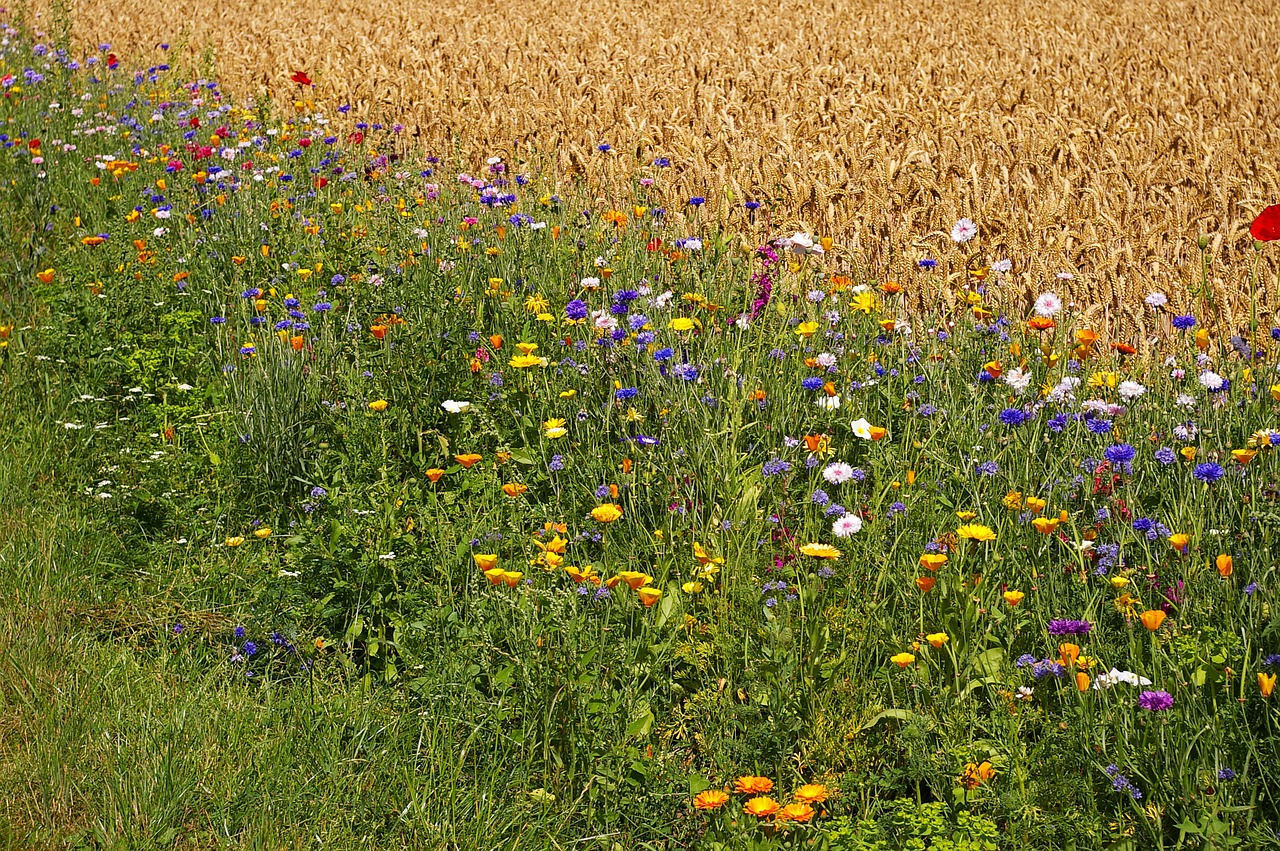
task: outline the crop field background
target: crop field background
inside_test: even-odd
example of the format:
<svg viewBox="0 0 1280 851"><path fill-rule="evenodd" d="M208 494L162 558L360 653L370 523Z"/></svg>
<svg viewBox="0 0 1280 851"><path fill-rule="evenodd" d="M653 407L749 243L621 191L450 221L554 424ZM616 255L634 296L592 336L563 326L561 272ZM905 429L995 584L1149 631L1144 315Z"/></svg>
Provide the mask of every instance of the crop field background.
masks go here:
<svg viewBox="0 0 1280 851"><path fill-rule="evenodd" d="M314 98L403 122L427 147L502 153L514 162L533 152L553 152L564 181L581 176L606 196L653 155L672 159L671 198L710 194L724 217L742 216L742 199L775 201L775 226L832 235L850 263L866 263L878 274L897 275L946 239L946 231L962 215L981 223L983 250L1019 260L1010 284L1031 298L1061 271L1076 274L1069 293L1135 335L1144 324L1139 302L1151 289L1185 293L1202 282L1200 236L1208 236L1208 282L1228 324L1242 321L1252 249L1247 223L1280 189L1280 7L1266 2L1158 0L999 0L978 4L941 0L745 3L549 0L487 6L461 2L403 3L379 0L323 7L301 0L148 4L81 0L72 5L76 44L110 43L128 60L142 62L170 42L193 63L212 56L227 92L292 100L289 73L305 69L316 83ZM1267 307L1277 305L1273 258L1259 290Z"/></svg>

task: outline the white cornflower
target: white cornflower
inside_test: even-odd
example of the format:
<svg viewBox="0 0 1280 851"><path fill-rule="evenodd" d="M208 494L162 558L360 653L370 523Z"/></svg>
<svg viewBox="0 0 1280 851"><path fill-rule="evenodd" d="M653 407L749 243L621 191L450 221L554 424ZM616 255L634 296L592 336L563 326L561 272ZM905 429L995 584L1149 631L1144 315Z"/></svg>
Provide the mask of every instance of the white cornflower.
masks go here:
<svg viewBox="0 0 1280 851"><path fill-rule="evenodd" d="M1210 370L1206 370L1200 374L1198 379L1200 384L1208 390L1212 392L1220 390L1225 384L1225 379L1214 371Z"/></svg>
<svg viewBox="0 0 1280 851"><path fill-rule="evenodd" d="M835 521L832 528L833 534L837 537L846 538L858 533L862 529L863 521L859 516L850 513L842 516Z"/></svg>
<svg viewBox="0 0 1280 851"><path fill-rule="evenodd" d="M1007 384L1019 394L1023 392L1030 386L1032 379L1032 375L1019 368L1013 368L1002 376L1003 380Z"/></svg>
<svg viewBox="0 0 1280 851"><path fill-rule="evenodd" d="M1054 292L1046 292L1039 295L1036 299L1034 309L1036 314L1043 317L1052 317L1062 310L1062 301Z"/></svg>
<svg viewBox="0 0 1280 851"><path fill-rule="evenodd" d="M815 358L815 364L824 368L829 368L836 365L837 361L836 355L828 352L819 353Z"/></svg>
<svg viewBox="0 0 1280 851"><path fill-rule="evenodd" d="M1140 397L1146 392L1146 388L1139 382L1131 380L1127 380L1120 383L1118 387L1118 394L1123 401L1130 402Z"/></svg>
<svg viewBox="0 0 1280 851"><path fill-rule="evenodd" d="M1154 309L1158 309L1165 306L1168 300L1165 294L1159 291L1148 294L1144 300L1146 305Z"/></svg>
<svg viewBox="0 0 1280 851"><path fill-rule="evenodd" d="M828 483L837 485L851 480L853 476L853 468L845 462L839 461L830 464L825 467L822 472L823 477Z"/></svg>
<svg viewBox="0 0 1280 851"><path fill-rule="evenodd" d="M969 242L977 235L978 229L977 225L971 220L967 218L962 218L956 222L951 231L951 239L958 244L964 244Z"/></svg>
<svg viewBox="0 0 1280 851"><path fill-rule="evenodd" d="M1012 262L1008 259L1003 259L998 261L997 261L991 265L991 270L1001 274L1010 272L1012 268Z"/></svg>
<svg viewBox="0 0 1280 851"><path fill-rule="evenodd" d="M449 399L441 403L443 408L450 414L459 414L464 413L471 408L471 403L468 401L457 401Z"/></svg>

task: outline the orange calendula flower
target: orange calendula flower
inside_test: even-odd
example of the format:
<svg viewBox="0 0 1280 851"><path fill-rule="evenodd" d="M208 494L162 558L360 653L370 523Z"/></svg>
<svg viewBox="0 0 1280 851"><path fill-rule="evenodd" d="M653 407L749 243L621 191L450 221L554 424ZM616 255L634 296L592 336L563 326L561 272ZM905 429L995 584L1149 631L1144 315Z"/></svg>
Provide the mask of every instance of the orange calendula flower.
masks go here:
<svg viewBox="0 0 1280 851"><path fill-rule="evenodd" d="M810 821L815 814L814 810L809 804L798 802L787 804L778 812L776 817L780 821L791 821L803 823Z"/></svg>
<svg viewBox="0 0 1280 851"><path fill-rule="evenodd" d="M1227 578L1231 576L1233 572L1233 557L1228 554L1221 554L1216 557L1215 564L1216 569L1223 578Z"/></svg>
<svg viewBox="0 0 1280 851"><path fill-rule="evenodd" d="M944 632L940 632L927 635L925 640L935 649L940 649L950 640L948 634Z"/></svg>
<svg viewBox="0 0 1280 851"><path fill-rule="evenodd" d="M960 784L966 789L972 790L982 783L990 780L994 775L994 769L990 762L985 761L980 764L967 763L960 779Z"/></svg>
<svg viewBox="0 0 1280 851"><path fill-rule="evenodd" d="M502 491L509 497L516 498L525 493L529 489L526 485L519 483L507 483L502 486Z"/></svg>
<svg viewBox="0 0 1280 851"><path fill-rule="evenodd" d="M744 794L759 795L769 793L773 788L773 783L768 777L746 775L736 779L734 785L734 791L740 794Z"/></svg>
<svg viewBox="0 0 1280 851"><path fill-rule="evenodd" d="M514 588L524 576L523 572L509 571L502 571L502 581L509 587Z"/></svg>
<svg viewBox="0 0 1280 851"><path fill-rule="evenodd" d="M763 819L773 815L778 812L781 808L777 801L767 796L753 797L745 803L743 807L744 813Z"/></svg>
<svg viewBox="0 0 1280 851"><path fill-rule="evenodd" d="M642 572L634 571L620 571L617 576L629 586L633 590L639 591L652 580L652 577Z"/></svg>
<svg viewBox="0 0 1280 851"><path fill-rule="evenodd" d="M476 463L483 457L479 454L469 453L467 454L454 455L454 460L464 468L468 469Z"/></svg>
<svg viewBox="0 0 1280 851"><path fill-rule="evenodd" d="M1049 330L1055 327L1056 323L1051 317L1041 317L1037 316L1030 319L1027 324L1031 330L1040 331L1044 331Z"/></svg>
<svg viewBox="0 0 1280 851"><path fill-rule="evenodd" d="M826 786L822 784L805 784L798 788L794 793L794 797L797 802L811 804L825 802L829 796L829 792Z"/></svg>
<svg viewBox="0 0 1280 851"><path fill-rule="evenodd" d="M706 790L695 797L694 802L694 808L702 810L713 810L718 809L724 805L729 799L729 795L725 792L721 790Z"/></svg>
<svg viewBox="0 0 1280 851"><path fill-rule="evenodd" d="M931 571L936 571L941 567L947 563L949 557L944 554L937 554L928 553L920 555L919 564L923 567Z"/></svg>
<svg viewBox="0 0 1280 851"><path fill-rule="evenodd" d="M484 571L484 576L495 586L502 583L506 571L496 567Z"/></svg>
<svg viewBox="0 0 1280 851"><path fill-rule="evenodd" d="M1147 610L1140 615L1139 619L1145 628L1152 632L1159 630L1161 626L1167 618L1166 612L1159 610Z"/></svg>

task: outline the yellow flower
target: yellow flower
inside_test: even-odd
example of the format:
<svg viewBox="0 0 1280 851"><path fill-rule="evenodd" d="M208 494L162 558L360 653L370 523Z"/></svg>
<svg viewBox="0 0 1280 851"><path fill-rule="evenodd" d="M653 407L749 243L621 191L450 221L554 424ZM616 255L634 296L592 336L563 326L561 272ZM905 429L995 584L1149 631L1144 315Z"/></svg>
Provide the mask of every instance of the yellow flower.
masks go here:
<svg viewBox="0 0 1280 851"><path fill-rule="evenodd" d="M382 412L386 410L389 404L385 399L378 399L368 403L368 407L375 412Z"/></svg>
<svg viewBox="0 0 1280 851"><path fill-rule="evenodd" d="M637 591L637 595L641 603L647 608L652 606L662 595L662 590L655 588L646 586L641 588Z"/></svg>
<svg viewBox="0 0 1280 851"><path fill-rule="evenodd" d="M473 555L473 559L478 568L484 573L496 567L498 560L498 554L482 554L478 553Z"/></svg>
<svg viewBox="0 0 1280 851"><path fill-rule="evenodd" d="M531 314L539 314L547 311L549 304L545 298L540 295L535 293L528 296L524 302L524 307L527 312Z"/></svg>
<svg viewBox="0 0 1280 851"><path fill-rule="evenodd" d="M272 532L271 528L265 526L254 530L253 535L260 540L265 539L271 536Z"/></svg>
<svg viewBox="0 0 1280 851"><path fill-rule="evenodd" d="M1033 527L1038 531L1045 534L1052 534L1056 529L1059 524L1058 518L1036 517L1032 522Z"/></svg>
<svg viewBox="0 0 1280 851"><path fill-rule="evenodd" d="M1197 448L1193 446L1187 446L1180 449L1180 454L1186 461L1191 462L1195 460L1197 452Z"/></svg>
<svg viewBox="0 0 1280 851"><path fill-rule="evenodd" d="M1008 605L1015 608L1026 596L1023 592L1015 590L1012 590L1003 592L1003 598Z"/></svg>
<svg viewBox="0 0 1280 851"><path fill-rule="evenodd" d="M623 512L621 507L612 503L607 503L595 507L591 512L592 518L601 523L611 523L617 520L623 516Z"/></svg>
<svg viewBox="0 0 1280 851"><path fill-rule="evenodd" d="M916 658L912 653L902 652L891 657L890 661L900 667L905 669L906 667L914 662Z"/></svg>
<svg viewBox="0 0 1280 851"><path fill-rule="evenodd" d="M502 490L508 497L515 498L519 497L529 489L526 485L519 483L507 483L502 486Z"/></svg>
<svg viewBox="0 0 1280 851"><path fill-rule="evenodd" d="M985 761L980 764L967 763L959 783L966 789L971 790L983 782L990 780L994 775L994 770L990 762Z"/></svg>
<svg viewBox="0 0 1280 851"><path fill-rule="evenodd" d="M795 333L799 336L806 338L813 336L817 331L819 327L818 323L813 321L800 323L796 328Z"/></svg>
<svg viewBox="0 0 1280 851"><path fill-rule="evenodd" d="M949 557L944 554L937 554L925 553L920 556L919 565L931 571L936 571L941 567L947 563Z"/></svg>
<svg viewBox="0 0 1280 851"><path fill-rule="evenodd" d="M851 301L851 309L863 312L868 315L877 309L877 302L874 292L867 290L855 295Z"/></svg>
<svg viewBox="0 0 1280 851"><path fill-rule="evenodd" d="M1269 698L1273 692L1277 678L1277 674L1267 674L1260 672L1256 675L1260 691L1264 698Z"/></svg>
<svg viewBox="0 0 1280 851"><path fill-rule="evenodd" d="M969 511L957 511L956 516L961 520L965 522L971 520L977 516L975 512Z"/></svg>
<svg viewBox="0 0 1280 851"><path fill-rule="evenodd" d="M1118 575L1110 577L1109 582L1114 589L1119 590L1127 586L1130 581L1127 577Z"/></svg>
<svg viewBox="0 0 1280 851"><path fill-rule="evenodd" d="M1176 533L1169 536L1168 540L1171 546L1180 553L1186 553L1190 538L1189 534L1183 533Z"/></svg>
<svg viewBox="0 0 1280 851"><path fill-rule="evenodd" d="M948 634L944 632L938 632L926 636L926 641L935 649L941 649L949 640Z"/></svg>
<svg viewBox="0 0 1280 851"><path fill-rule="evenodd" d="M1075 676L1076 686L1079 692L1085 692L1089 689L1091 681L1089 675L1082 671L1078 671Z"/></svg>
<svg viewBox="0 0 1280 851"><path fill-rule="evenodd" d="M702 592L704 588L703 584L698 581L690 581L685 583L681 587L681 589L684 593L692 595Z"/></svg>
<svg viewBox="0 0 1280 851"><path fill-rule="evenodd" d="M695 326L695 320L688 317L676 317L670 321L669 325L670 329L679 332L684 332L692 330Z"/></svg>
<svg viewBox="0 0 1280 851"><path fill-rule="evenodd" d="M525 369L537 366L543 365L544 359L531 354L523 354L512 357L508 364L514 368Z"/></svg>
<svg viewBox="0 0 1280 851"><path fill-rule="evenodd" d="M228 547L239 547L244 541L243 536L230 536L225 539L224 545Z"/></svg>
<svg viewBox="0 0 1280 851"><path fill-rule="evenodd" d="M1021 508L1023 503L1023 493L1019 491L1014 491L1010 490L1002 500L1002 505L1010 510L1017 510Z"/></svg>
<svg viewBox="0 0 1280 851"><path fill-rule="evenodd" d="M825 559L837 559L842 556L842 552L833 546L819 543L809 543L800 548L801 554L814 558Z"/></svg>
<svg viewBox="0 0 1280 851"><path fill-rule="evenodd" d="M993 541L996 537L995 532L985 525L977 524L965 524L956 529L956 534L961 538L983 542Z"/></svg>
<svg viewBox="0 0 1280 851"><path fill-rule="evenodd" d="M514 588L524 576L523 572L506 571L502 571L501 580L509 587Z"/></svg>
<svg viewBox="0 0 1280 851"><path fill-rule="evenodd" d="M724 557L712 557L706 552L699 542L692 543L694 558L702 565L706 565L710 563L719 564L724 564Z"/></svg>
<svg viewBox="0 0 1280 851"><path fill-rule="evenodd" d="M527 355L531 354L538 349L538 344L526 342L519 342L515 344L517 349L523 354Z"/></svg>
<svg viewBox="0 0 1280 851"><path fill-rule="evenodd" d="M543 422L543 427L545 431L545 436L549 439L558 439L567 435L567 429L565 428L566 420L559 418L553 418Z"/></svg>
<svg viewBox="0 0 1280 851"><path fill-rule="evenodd" d="M1040 513L1046 506L1048 502L1044 499L1036 497L1027 497L1025 501L1025 507L1035 513Z"/></svg>
<svg viewBox="0 0 1280 851"><path fill-rule="evenodd" d="M576 394L576 389L570 389L560 392L559 397L563 399L569 399L573 398Z"/></svg>

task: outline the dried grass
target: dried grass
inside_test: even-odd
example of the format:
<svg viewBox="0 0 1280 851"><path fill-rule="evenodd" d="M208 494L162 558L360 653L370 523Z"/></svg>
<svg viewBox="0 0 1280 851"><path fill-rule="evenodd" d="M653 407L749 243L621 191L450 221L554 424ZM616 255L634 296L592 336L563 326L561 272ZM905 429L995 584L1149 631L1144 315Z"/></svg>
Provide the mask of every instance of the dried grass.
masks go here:
<svg viewBox="0 0 1280 851"><path fill-rule="evenodd" d="M342 7L298 0L177 0L164 4L80 0L73 7L75 41L87 45L109 40L128 61L151 61L156 43L181 41L190 62L211 47L220 76L232 93L290 98L289 72L305 68L317 82L316 98L408 125L411 134L432 149L503 153L517 159L537 150L552 155L560 175L582 177L602 194L651 155L671 156L670 202L701 193L733 217L746 197L775 201L774 232L795 227L829 235L878 274L903 274L919 256L940 251L952 222L965 215L981 223L981 248L990 259L1009 256L1018 264L1017 286L1029 293L1056 285L1081 302L1118 311L1158 287L1189 308L1188 288L1200 275L1199 235L1208 234L1214 245L1211 273L1235 323L1244 315L1252 248L1247 223L1265 204L1280 201L1280 6L1237 0L995 0L980 4L930 0L745 4L526 0L517 4L363 2ZM1265 305L1276 307L1276 251L1264 255ZM615 146L611 165L593 147L604 140ZM1066 286L1053 279L1064 268L1078 277Z"/></svg>

